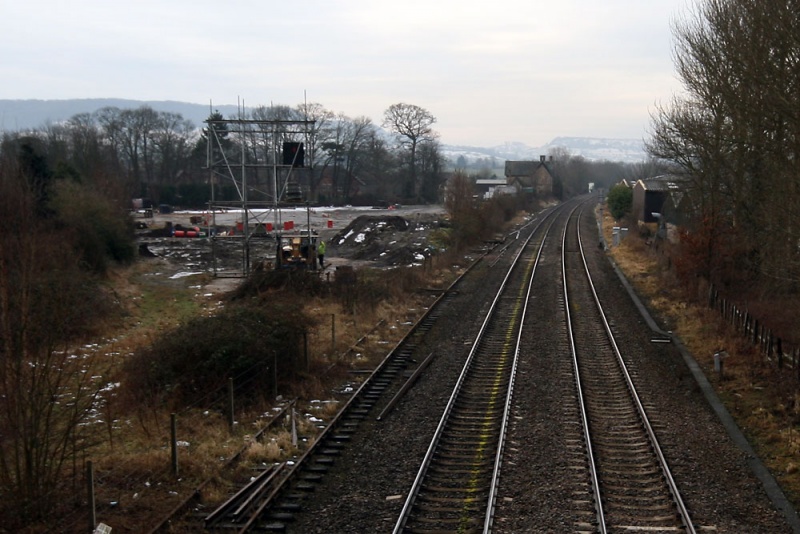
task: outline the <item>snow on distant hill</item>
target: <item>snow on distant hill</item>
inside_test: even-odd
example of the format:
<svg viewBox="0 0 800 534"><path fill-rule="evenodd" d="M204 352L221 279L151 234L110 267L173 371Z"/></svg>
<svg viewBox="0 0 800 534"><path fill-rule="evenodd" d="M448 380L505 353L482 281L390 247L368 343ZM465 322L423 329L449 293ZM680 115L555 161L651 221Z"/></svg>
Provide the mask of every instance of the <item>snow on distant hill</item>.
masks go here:
<svg viewBox="0 0 800 534"><path fill-rule="evenodd" d="M506 160L538 160L541 155L547 156L555 149L563 149L573 156L581 156L591 161L607 161L633 163L645 161L647 157L642 140L628 139L614 139L579 137L556 137L544 146L538 147L533 147L517 142L509 142L493 147L478 147L451 145L443 145L442 149L445 156L455 163L461 155L469 162L482 159L495 159L501 163Z"/></svg>

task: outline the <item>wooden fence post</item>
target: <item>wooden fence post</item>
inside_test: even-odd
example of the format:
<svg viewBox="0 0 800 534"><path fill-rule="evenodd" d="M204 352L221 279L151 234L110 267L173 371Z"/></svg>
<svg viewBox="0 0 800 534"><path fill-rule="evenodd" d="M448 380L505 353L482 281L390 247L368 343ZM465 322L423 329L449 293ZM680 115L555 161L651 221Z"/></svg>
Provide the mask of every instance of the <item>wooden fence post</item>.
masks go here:
<svg viewBox="0 0 800 534"><path fill-rule="evenodd" d="M177 436L177 429L176 414L172 413L170 416L171 446L171 457L172 471L174 476L178 477L178 459Z"/></svg>
<svg viewBox="0 0 800 534"><path fill-rule="evenodd" d="M304 371L308 371L310 362L309 359L308 330L303 330L303 341L304 363Z"/></svg>
<svg viewBox="0 0 800 534"><path fill-rule="evenodd" d="M234 429L235 420L234 395L234 383L233 378L229 377L228 382L228 418L229 428L232 433Z"/></svg>
<svg viewBox="0 0 800 534"><path fill-rule="evenodd" d="M89 516L89 522L90 532L94 532L96 525L96 507L94 483L94 473L92 461L87 461L87 486L88 494Z"/></svg>
<svg viewBox="0 0 800 534"><path fill-rule="evenodd" d="M278 372L277 368L278 364L277 352L273 352L273 398L277 400L278 392Z"/></svg>
<svg viewBox="0 0 800 534"><path fill-rule="evenodd" d="M331 357L333 357L335 353L336 336L335 331L335 314L331 314Z"/></svg>

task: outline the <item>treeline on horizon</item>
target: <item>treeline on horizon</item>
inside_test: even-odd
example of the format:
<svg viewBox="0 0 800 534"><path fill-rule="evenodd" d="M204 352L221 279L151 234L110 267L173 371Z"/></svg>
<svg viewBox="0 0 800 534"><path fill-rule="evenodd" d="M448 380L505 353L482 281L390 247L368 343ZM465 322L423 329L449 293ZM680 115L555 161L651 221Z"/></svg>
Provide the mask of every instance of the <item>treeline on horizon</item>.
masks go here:
<svg viewBox="0 0 800 534"><path fill-rule="evenodd" d="M304 133L279 128L273 138L256 131L228 131L228 124L215 124L217 135L210 138L208 124L200 128L177 112L157 111L146 105L129 109L106 107L92 113L80 113L61 123L47 124L31 131L4 133L0 152L18 152L21 146L43 158L57 173L66 173L105 185L98 188L105 191L113 183L127 206L130 198L148 198L154 203L196 208L206 207L211 198L210 181L215 180L215 201L240 202L241 195L225 164L237 174L243 162L247 170L248 200L266 201L274 198L272 162L281 163L283 141L303 142L305 147L305 167L294 170L292 178L303 191L303 199L315 203L371 205L380 200L408 203L442 203L444 182L454 168L470 171L476 178L497 177L499 163L496 158L445 160L433 128L436 118L426 110L409 104L397 104L389 108L382 126L365 117L351 118L312 103L295 106L254 107L244 119L251 121L314 121ZM585 191L589 182L607 187L625 177L648 177L650 165L590 161L561 149L552 152L552 167L562 183L558 195L570 196ZM215 111L209 120L225 119ZM407 112L397 117L389 110Z"/></svg>

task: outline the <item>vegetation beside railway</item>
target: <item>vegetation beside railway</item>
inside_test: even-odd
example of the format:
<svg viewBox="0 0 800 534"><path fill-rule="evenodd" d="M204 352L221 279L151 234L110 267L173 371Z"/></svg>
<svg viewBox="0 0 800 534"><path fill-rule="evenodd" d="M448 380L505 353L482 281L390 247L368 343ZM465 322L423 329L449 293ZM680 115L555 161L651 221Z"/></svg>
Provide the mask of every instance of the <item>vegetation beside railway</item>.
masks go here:
<svg viewBox="0 0 800 534"><path fill-rule="evenodd" d="M67 463L56 486L60 495L71 497L52 507L51 515L27 526L30 533L57 523L65 531L85 529L86 508L83 472L87 459L95 462L100 519L108 522L119 532L142 530L142 525L153 525L203 481L214 477L224 459L249 442L247 465L253 466L285 458L294 451L288 430L280 429L256 444L250 437L269 416L276 385L280 396L316 400L329 398L337 386L354 377L347 372L358 366L369 368L370 360L357 353L340 357L379 320L393 326L382 340L389 345L392 335L402 336L402 326L418 316L430 296L420 289L441 287L465 264L464 251L504 228L520 206L510 198L480 205L462 197L448 199L451 227L436 230L435 240L448 250L423 267L385 271L360 270L356 286L340 287L301 275L288 277L260 271L217 305L199 298L190 278L180 287L154 286L143 263L112 270L106 283L117 300L129 303L118 320L106 320L101 342L78 351L111 389L101 392L102 401L92 424L82 428L76 456ZM794 382L788 382L723 325L714 311L703 307L705 286L679 279L674 252L652 247L647 238L633 232L610 252L652 307L689 347L764 460L796 505L800 494L800 474L796 464L797 437ZM228 428L221 399L199 402L208 392L217 391L224 376L218 370L194 375L204 364L235 365L245 374L257 362L274 358L270 351L282 338L287 350L278 352L292 361L275 384L270 374L248 374L256 391L262 391L250 405L237 408L235 429ZM177 412L179 417L180 477L175 477L169 470L169 414ZM714 380L713 353L723 347L728 353L724 381ZM319 402L310 417L325 420L336 407L336 402ZM300 339L307 331L311 358L306 368ZM312 423L301 421L300 434L310 437L316 431ZM266 336L259 326L277 316L274 330ZM224 484L209 488L209 495L227 493ZM604 229L609 243L613 221L606 219ZM336 333L335 347L331 342L332 316ZM16 512L5 502L4 517ZM183 368L167 365L171 362L182 362Z"/></svg>
<svg viewBox="0 0 800 534"><path fill-rule="evenodd" d="M247 444L246 462L241 470L287 458L295 452L288 427L279 429L257 443L251 437L270 416L273 406L283 399L298 398L309 403L301 407L298 432L302 438L313 439L317 422L326 420L336 408L336 392L359 379L351 371L370 368L379 356L352 347L379 323L387 326L379 333L383 351L404 334L403 328L421 314L433 294L428 289L442 287L469 261L464 252L501 231L518 211L517 200L503 199L487 203L473 203L471 195L467 203L450 198L450 225L430 236L443 249L422 266L384 271L360 269L352 284L328 283L302 272L256 271L250 279L215 303L198 291L198 276L165 284L156 281L145 262L110 269L104 283L120 308L103 316L104 326L65 344L64 359L82 362L80 374L91 375L97 383L93 405L73 436L52 486L52 506L35 516L21 512L33 503L25 499L5 499L1 507L4 526L34 533L55 528L65 532L86 530L88 512L85 474L88 461L94 465L98 518L120 532L137 532L154 525L204 481L215 478L224 460ZM170 467L170 414L176 414L179 470L177 477ZM227 413L227 379L235 378L235 425L230 429ZM209 497L226 495L226 481L219 480L205 489ZM209 281L206 275L199 275L201 285Z"/></svg>
<svg viewBox="0 0 800 534"><path fill-rule="evenodd" d="M687 276L680 263L688 261L684 250L652 240L650 230L644 227L639 231L630 231L619 247L610 247L609 253L653 313L666 329L672 330L687 347L758 454L776 478L795 508L800 507L800 464L796 458L800 447L800 395L800 382L798 370L792 367L780 369L725 321L718 311L708 306L709 284L699 277ZM798 332L796 303L783 300L780 293L770 292L766 287L741 286L737 297L768 324L781 325L786 332ZM612 243L612 227L618 225L606 208L603 212L603 231L607 243ZM715 371L714 355L721 352L726 354L721 373Z"/></svg>

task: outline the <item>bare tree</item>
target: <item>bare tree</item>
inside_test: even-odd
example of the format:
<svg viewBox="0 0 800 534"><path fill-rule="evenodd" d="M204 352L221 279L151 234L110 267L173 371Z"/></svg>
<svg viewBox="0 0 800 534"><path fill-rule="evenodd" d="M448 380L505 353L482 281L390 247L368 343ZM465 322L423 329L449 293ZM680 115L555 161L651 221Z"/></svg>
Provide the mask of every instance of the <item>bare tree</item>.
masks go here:
<svg viewBox="0 0 800 534"><path fill-rule="evenodd" d="M174 184L179 181L190 155L192 134L195 124L176 113L163 112L158 114L158 119L150 135L154 157L158 170L156 175L158 183L167 184Z"/></svg>
<svg viewBox="0 0 800 534"><path fill-rule="evenodd" d="M350 121L347 136L345 167L345 178L342 190L343 197L346 201L350 201L351 194L353 190L354 184L367 156L366 149L371 138L375 131L375 128L370 118L362 116Z"/></svg>
<svg viewBox="0 0 800 534"><path fill-rule="evenodd" d="M327 140L327 133L329 126L335 115L334 113L318 103L303 103L296 106L296 111L299 118L308 121L315 121L308 128L308 135L306 141L306 157L312 167L321 163L321 158L325 156L318 153L320 144Z"/></svg>
<svg viewBox="0 0 800 534"><path fill-rule="evenodd" d="M31 169L18 158L13 146L4 143L0 165L0 223L6 232L0 242L0 489L0 513L4 518L4 528L15 530L29 521L41 520L53 512L72 464L92 442L90 418L102 387L90 359L79 357L70 348L70 340L75 340L98 313L103 313L95 284L79 267L80 257L74 253L69 233L56 228L37 211Z"/></svg>
<svg viewBox="0 0 800 534"><path fill-rule="evenodd" d="M419 200L420 196L420 187L417 174L417 148L421 142L436 139L436 134L432 128L437 119L427 110L412 104L398 103L390 106L384 113L384 119L383 126L389 128L402 139L409 149L409 157L410 173L404 187L404 194L406 198Z"/></svg>
<svg viewBox="0 0 800 534"><path fill-rule="evenodd" d="M331 185L331 197L328 201L334 201L341 195L340 184L341 179L340 174L345 162L347 142L347 132L350 126L350 119L342 113L331 122L326 130L326 139L321 143L320 147L324 155L322 162L322 167L315 183L314 190L316 190L319 184L325 176L330 177Z"/></svg>
<svg viewBox="0 0 800 534"><path fill-rule="evenodd" d="M737 267L778 280L800 282L800 261L797 244L800 227L800 206L797 200L798 153L800 148L800 71L797 67L800 47L800 18L794 3L781 0L705 0L695 8L694 18L677 21L674 26L676 68L686 92L657 111L653 119L653 137L646 145L651 155L669 161L689 177L692 197L698 207L697 223L709 237L707 258L725 257L720 248L733 240L720 240L715 237L735 233Z"/></svg>
<svg viewBox="0 0 800 534"><path fill-rule="evenodd" d="M451 237L453 241L453 249L459 250L468 243L469 237L479 234L480 221L478 215L478 211L474 197L475 191L473 183L464 171L456 171L449 179L444 191L444 206L450 218L452 229Z"/></svg>
<svg viewBox="0 0 800 534"><path fill-rule="evenodd" d="M418 148L418 172L420 185L419 188L419 196L422 201L432 203L440 201L442 180L444 175L445 159L441 153L439 144L434 138L421 143Z"/></svg>
<svg viewBox="0 0 800 534"><path fill-rule="evenodd" d="M375 127L367 135L363 145L364 156L361 160L359 169L360 179L367 184L372 186L372 193L375 197L374 200L386 199L394 190L396 185L396 165L394 157L384 137Z"/></svg>

